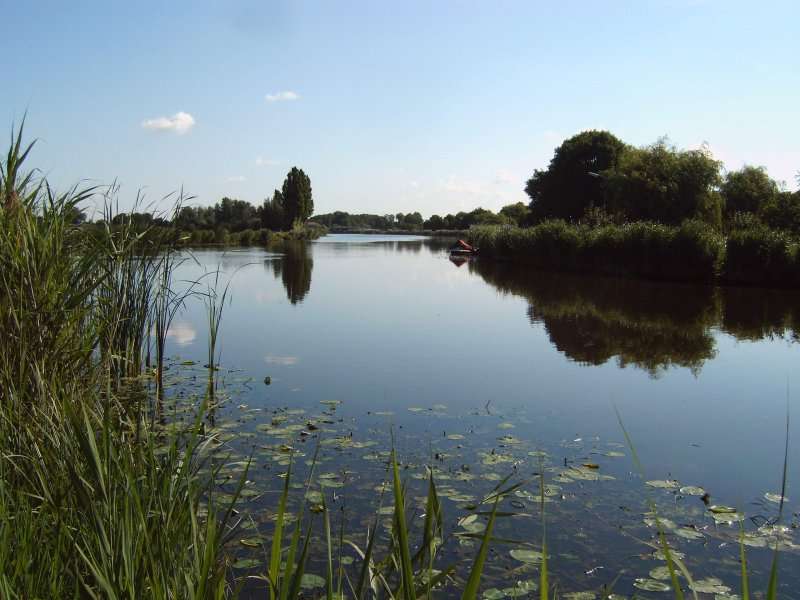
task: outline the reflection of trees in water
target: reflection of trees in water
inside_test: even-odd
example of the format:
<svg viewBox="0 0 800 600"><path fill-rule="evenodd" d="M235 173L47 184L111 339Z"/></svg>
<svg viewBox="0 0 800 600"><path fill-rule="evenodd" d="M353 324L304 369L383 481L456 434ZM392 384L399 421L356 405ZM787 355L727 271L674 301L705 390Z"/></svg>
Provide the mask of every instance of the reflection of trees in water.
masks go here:
<svg viewBox="0 0 800 600"><path fill-rule="evenodd" d="M725 311L720 328L738 339L753 340L780 338L800 342L800 292L795 291L729 287L721 289Z"/></svg>
<svg viewBox="0 0 800 600"><path fill-rule="evenodd" d="M554 345L571 359L585 364L600 365L615 357L621 366L634 365L655 376L671 366L685 367L697 374L705 362L716 354L712 328L720 328L738 338L759 339L768 336L780 335L797 339L800 306L798 294L751 289L719 288L622 279L584 277L535 271L510 264L477 260L469 265L472 271L503 292L521 296L529 300L528 316L532 323L542 323Z"/></svg>
<svg viewBox="0 0 800 600"><path fill-rule="evenodd" d="M265 266L270 265L275 278L280 277L286 291L288 300L294 305L302 302L309 292L311 285L311 276L313 268L313 259L305 243L301 242L287 242L280 248L283 252L282 256L265 262Z"/></svg>

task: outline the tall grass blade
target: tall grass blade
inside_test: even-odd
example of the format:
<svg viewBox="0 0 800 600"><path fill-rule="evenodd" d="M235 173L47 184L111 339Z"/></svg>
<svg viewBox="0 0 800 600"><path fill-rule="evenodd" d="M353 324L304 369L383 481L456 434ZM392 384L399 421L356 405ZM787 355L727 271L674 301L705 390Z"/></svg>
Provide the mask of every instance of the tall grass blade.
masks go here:
<svg viewBox="0 0 800 600"><path fill-rule="evenodd" d="M394 513L400 554L401 584L404 600L415 600L415 591L413 569L409 546L408 533L404 505L403 491L400 479L395 450L393 448L391 456L391 462L393 481L393 490L395 506Z"/></svg>
<svg viewBox="0 0 800 600"><path fill-rule="evenodd" d="M659 544L666 561L670 577L670 580L676 600L684 600L684 595L675 568L677 560L673 555L667 542L663 527L660 520L656 504L648 494L647 501L654 516L658 534ZM614 408L618 421L630 450L635 465L641 477L645 479L645 473L632 440L624 425L620 414L615 405ZM681 565L681 569L691 586L694 599L697 600L697 595L693 588L691 577L686 569Z"/></svg>
<svg viewBox="0 0 800 600"><path fill-rule="evenodd" d="M323 526L325 534L326 546L326 596L327 600L333 600L333 570L332 545L329 510L326 504L323 493L323 499L322 503L323 511Z"/></svg>
<svg viewBox="0 0 800 600"><path fill-rule="evenodd" d="M284 524L292 470L292 461L290 460L284 480L284 484L282 493L279 502L272 542L270 557L268 576L270 588L270 599L276 600L278 592L278 580L280 575L283 528Z"/></svg>
<svg viewBox="0 0 800 600"><path fill-rule="evenodd" d="M782 521L785 499L788 465L789 441L790 422L789 405L789 392L787 387L787 396L786 419L784 458L782 475L781 494L778 517L776 525L779 526ZM780 528L776 526L776 541L770 571L768 587L766 596L767 600L776 600L777 596L778 576L778 570L780 537Z"/></svg>
<svg viewBox="0 0 800 600"><path fill-rule="evenodd" d="M493 509L486 526L479 551L472 566L469 576L462 593L461 600L476 600L478 596L479 585L492 536L493 529L496 517L497 509L500 497L496 495L494 502Z"/></svg>
<svg viewBox="0 0 800 600"><path fill-rule="evenodd" d="M540 593L540 600L548 600L549 593L547 545L546 527L545 506L544 470L542 462L540 458L540 507L542 522L542 558L540 570L540 579L539 583Z"/></svg>

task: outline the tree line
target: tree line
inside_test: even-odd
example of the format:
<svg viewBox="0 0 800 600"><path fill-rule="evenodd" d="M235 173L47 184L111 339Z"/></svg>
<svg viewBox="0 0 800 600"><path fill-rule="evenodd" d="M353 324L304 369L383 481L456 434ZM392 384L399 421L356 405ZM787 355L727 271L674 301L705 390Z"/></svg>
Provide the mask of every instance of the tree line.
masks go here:
<svg viewBox="0 0 800 600"><path fill-rule="evenodd" d="M323 225L332 231L343 230L420 231L465 230L474 225L507 224L512 225L523 225L529 220L529 209L523 202L504 206L498 213L479 207L469 212L460 212L443 216L434 214L426 220L419 212L380 215L367 213L353 214L343 211L339 211L313 216L310 221Z"/></svg>
<svg viewBox="0 0 800 600"><path fill-rule="evenodd" d="M524 189L530 200L506 205L496 213L480 207L471 211L444 215L434 214L425 220L418 212L392 215L352 214L341 211L315 216L313 220L331 229L428 230L464 230L476 225L507 225L532 226L554 218L573 223L603 224L645 221L677 226L686 220L697 219L720 231L753 226L800 233L800 192L789 192L784 185L771 178L763 167L749 166L726 172L707 147L690 150L678 149L663 138L648 146L638 147L626 143L608 131L589 130L568 138L557 147L547 168L534 170Z"/></svg>
<svg viewBox="0 0 800 600"><path fill-rule="evenodd" d="M698 219L719 230L728 230L744 225L758 225L800 233L800 192L791 192L770 177L764 167L746 166L738 170L723 172L722 163L715 159L707 147L691 150L680 150L663 138L646 147L636 147L625 143L608 131L589 130L566 139L557 149L547 169L536 169L524 188L530 199L528 226L550 219L562 219L569 222L587 222L608 221L617 223L644 221L675 225L690 219Z"/></svg>
<svg viewBox="0 0 800 600"><path fill-rule="evenodd" d="M113 226L130 223L137 229L145 229L153 226L164 227L172 227L189 232L217 232L217 238L227 233L255 232L259 230L288 231L306 222L313 213L314 207L313 194L310 179L301 168L293 167L286 176L281 189L276 189L270 198L265 199L258 207L244 200L224 197L214 205L205 207L181 206L172 220L149 212L133 212L116 215L112 221ZM82 214L75 217L76 223L83 222L86 216Z"/></svg>

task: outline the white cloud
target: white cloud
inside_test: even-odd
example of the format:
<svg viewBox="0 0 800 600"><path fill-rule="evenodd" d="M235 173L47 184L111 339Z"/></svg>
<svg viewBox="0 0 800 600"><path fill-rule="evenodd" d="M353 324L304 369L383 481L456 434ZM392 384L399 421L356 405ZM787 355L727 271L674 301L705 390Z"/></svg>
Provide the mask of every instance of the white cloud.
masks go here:
<svg viewBox="0 0 800 600"><path fill-rule="evenodd" d="M501 169L495 174L494 183L497 185L509 184L518 182L520 178L516 177L510 170L506 169Z"/></svg>
<svg viewBox="0 0 800 600"><path fill-rule="evenodd" d="M246 181L246 177L241 175L237 175L239 176L233 176L226 178L226 182L231 183L240 183Z"/></svg>
<svg viewBox="0 0 800 600"><path fill-rule="evenodd" d="M159 117L145 120L140 124L143 128L154 131L172 131L181 135L186 133L194 126L196 122L193 116L187 112L180 111L169 117Z"/></svg>
<svg viewBox="0 0 800 600"><path fill-rule="evenodd" d="M272 159L265 158L259 155L255 160L256 166L263 167L275 166L281 163L280 161Z"/></svg>
<svg viewBox="0 0 800 600"><path fill-rule="evenodd" d="M482 195L486 194L486 189L480 182L472 180L461 178L451 174L446 181L441 182L440 187L445 191L460 194Z"/></svg>
<svg viewBox="0 0 800 600"><path fill-rule="evenodd" d="M297 100L300 96L296 92L292 91L280 91L274 93L266 94L264 99L268 102L291 101Z"/></svg>

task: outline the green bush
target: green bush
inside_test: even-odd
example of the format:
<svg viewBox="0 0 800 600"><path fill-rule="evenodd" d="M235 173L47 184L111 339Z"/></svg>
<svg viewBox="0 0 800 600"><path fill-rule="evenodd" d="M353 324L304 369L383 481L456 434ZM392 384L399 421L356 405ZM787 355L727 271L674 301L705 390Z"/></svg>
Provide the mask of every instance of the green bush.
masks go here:
<svg viewBox="0 0 800 600"><path fill-rule="evenodd" d="M523 261L540 268L664 279L696 281L712 280L720 273L723 264L725 252L724 238L700 221L688 221L677 228L645 221L619 225L608 224L600 227L570 224L560 220L549 220L527 229L504 226L476 227L470 230L470 238L484 256Z"/></svg>
<svg viewBox="0 0 800 600"><path fill-rule="evenodd" d="M741 283L785 287L800 287L800 258L798 241L785 232L772 230L764 226L756 226L745 229L734 230L727 239L727 259L724 275L725 280L732 283Z"/></svg>

